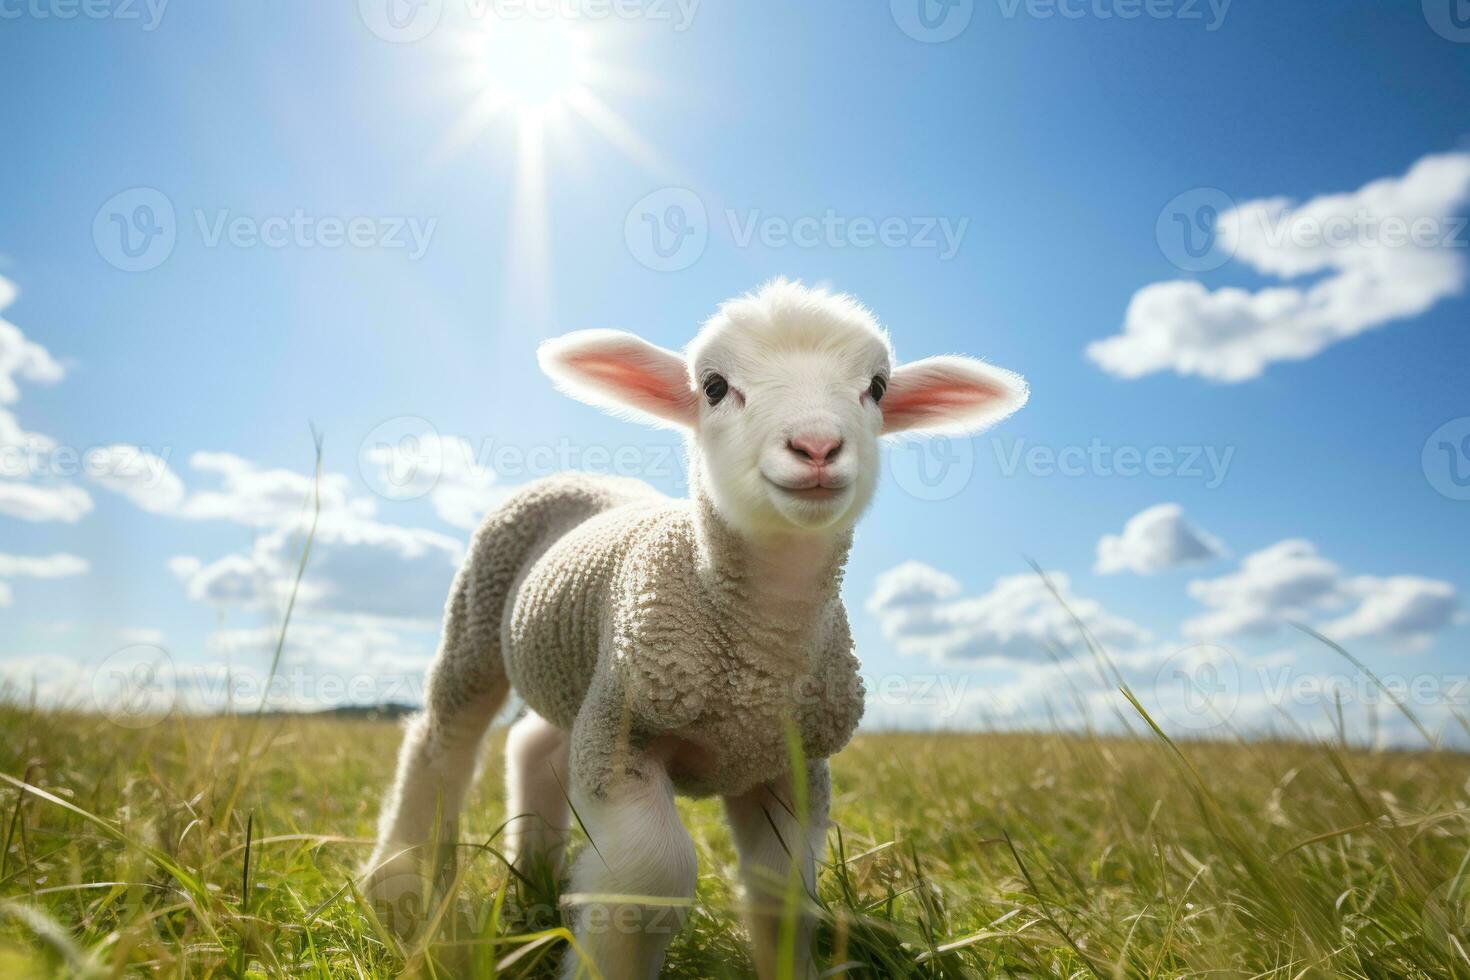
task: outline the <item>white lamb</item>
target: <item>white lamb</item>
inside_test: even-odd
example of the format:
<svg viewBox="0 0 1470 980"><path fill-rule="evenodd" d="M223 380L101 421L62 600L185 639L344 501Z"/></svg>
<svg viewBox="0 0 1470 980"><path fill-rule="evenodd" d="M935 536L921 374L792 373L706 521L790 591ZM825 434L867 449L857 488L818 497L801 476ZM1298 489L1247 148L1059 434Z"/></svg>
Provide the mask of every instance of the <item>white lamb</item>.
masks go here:
<svg viewBox="0 0 1470 980"><path fill-rule="evenodd" d="M430 841L451 841L484 731L512 688L530 709L509 732L506 750L510 857L519 866L559 858L569 829L568 796L592 842L572 865L568 899L578 946L606 978L655 977L681 917L669 912L694 896L697 856L676 812L673 794L722 795L739 856L756 967L763 978L775 976L782 904L794 860L808 892L815 886L815 853L824 844L829 795L827 759L849 741L863 710L863 691L839 589L854 524L871 499L879 470L879 435L903 432L973 433L1023 406L1028 391L1021 377L970 358L943 355L896 367L888 339L871 314L851 298L780 280L721 306L682 356L620 331L580 331L542 345L540 366L575 399L687 432L691 498L671 500L636 480L568 474L530 484L487 517L475 536L448 603L441 647L429 677L425 710L408 727L370 868L370 891L392 909L420 896ZM796 813L787 737L794 728L805 756L806 812ZM794 977L811 971L809 915L799 915ZM563 973L575 976L582 960L568 951Z"/></svg>

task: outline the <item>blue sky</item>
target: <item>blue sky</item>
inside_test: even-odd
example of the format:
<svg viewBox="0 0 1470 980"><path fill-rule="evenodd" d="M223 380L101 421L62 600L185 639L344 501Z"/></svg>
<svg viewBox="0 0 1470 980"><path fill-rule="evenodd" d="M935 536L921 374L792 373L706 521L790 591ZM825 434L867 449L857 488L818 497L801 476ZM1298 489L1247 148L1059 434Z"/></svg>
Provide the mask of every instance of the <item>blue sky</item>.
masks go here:
<svg viewBox="0 0 1470 980"><path fill-rule="evenodd" d="M872 718L896 724L1030 723L1071 679L1104 704L1108 686L1050 663L1039 639L1076 639L1017 582L1029 558L1057 573L1145 690L1169 701L1168 679L1227 656L1232 723L1271 725L1261 680L1344 675L1346 665L1274 622L1301 618L1331 630L1380 673L1425 679L1462 705L1470 502L1459 497L1451 466L1470 472L1466 313L1468 115L1453 96L1470 82L1470 34L1426 4L1087 3L924 2L938 36L920 27L917 2L562 2L550 21L490 0L382 4L102 5L79 17L61 0L0 6L0 79L13 96L0 109L11 152L0 156L0 276L16 294L0 313L0 396L22 469L0 475L0 660L10 677L86 694L103 665L156 645L182 670L262 670L316 430L324 436L329 516L288 660L304 675L416 675L471 516L551 457L592 465L622 449L633 470L677 491L672 434L643 431L560 397L533 367L537 342L570 329L617 326L677 348L720 301L777 274L830 284L859 296L889 326L901 357L970 352L1027 375L1034 395L1023 413L964 447L939 491L914 483L912 447L902 447L853 552L846 593L867 673L896 685L941 679L964 690L937 707L907 693L874 705ZM386 484L372 446L432 430L446 447L435 486ZM917 645L902 612L868 600L885 580L957 627L949 647ZM1203 261L1182 252L1184 227L1212 204L1240 222ZM1361 213L1367 221L1330 246L1282 244L1276 229ZM681 213L696 236L660 260L645 222L677 230ZM1423 218L1429 241L1385 246L1364 236ZM1115 473L1116 451L1156 452L1156 475ZM1075 476L1048 470L1046 455L1101 446ZM164 228L134 260L121 251L121 226ZM65 469L65 450L99 461L100 479ZM1299 694L1283 710L1316 725L1321 705ZM1098 570L1103 536L1122 535L1113 572ZM300 702L340 700L306 680ZM168 466L139 474L140 446ZM1138 337L1088 356L1126 328Z"/></svg>

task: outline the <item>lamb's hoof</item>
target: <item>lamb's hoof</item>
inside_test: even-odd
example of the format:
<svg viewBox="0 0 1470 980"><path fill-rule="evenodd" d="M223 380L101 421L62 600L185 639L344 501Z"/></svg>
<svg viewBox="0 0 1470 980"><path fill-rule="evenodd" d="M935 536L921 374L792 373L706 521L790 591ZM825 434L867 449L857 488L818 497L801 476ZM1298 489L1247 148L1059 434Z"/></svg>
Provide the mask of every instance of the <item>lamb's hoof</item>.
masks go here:
<svg viewBox="0 0 1470 980"><path fill-rule="evenodd" d="M423 923L427 916L425 883L419 862L411 851L398 853L403 848L390 846L376 851L368 863L364 885L365 897L380 922L395 935L405 937L412 935Z"/></svg>

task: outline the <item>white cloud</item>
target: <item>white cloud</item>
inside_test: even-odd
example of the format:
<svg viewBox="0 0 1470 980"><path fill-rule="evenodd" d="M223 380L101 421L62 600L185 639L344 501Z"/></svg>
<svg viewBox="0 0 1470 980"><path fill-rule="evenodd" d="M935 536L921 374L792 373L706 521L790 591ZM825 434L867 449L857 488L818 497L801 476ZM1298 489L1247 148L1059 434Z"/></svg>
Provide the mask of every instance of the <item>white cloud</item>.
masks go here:
<svg viewBox="0 0 1470 980"><path fill-rule="evenodd" d="M505 499L508 490L498 485L496 470L477 461L474 448L466 438L427 432L408 440L376 445L365 452L364 459L377 467L379 480L405 499L427 495L439 517L453 526L471 530L477 527L490 509Z"/></svg>
<svg viewBox="0 0 1470 980"><path fill-rule="evenodd" d="M47 556L21 556L0 553L0 607L9 607L13 602L13 589L3 579L21 578L54 579L84 574L91 568L85 559L67 553L58 553Z"/></svg>
<svg viewBox="0 0 1470 980"><path fill-rule="evenodd" d="M82 488L64 483L42 484L0 481L0 514L33 522L52 521L75 523L93 509L92 498Z"/></svg>
<svg viewBox="0 0 1470 980"><path fill-rule="evenodd" d="M225 520L252 526L277 526L297 521L308 515L314 495L319 489L321 510L324 516L346 509L361 516L371 515L375 508L369 499L350 500L350 483L344 475L324 473L318 483L312 476L281 469L263 469L234 454L218 452L196 452L189 457L189 465L194 470L218 476L222 485L219 489L194 492L181 504L180 516L203 520Z"/></svg>
<svg viewBox="0 0 1470 980"><path fill-rule="evenodd" d="M1324 633L1342 642L1358 639L1388 641L1414 650L1428 645L1435 635L1460 619L1458 592L1450 583L1413 576L1378 578L1365 576L1352 579L1347 584L1347 592L1362 598L1359 607L1349 614L1321 626Z"/></svg>
<svg viewBox="0 0 1470 980"><path fill-rule="evenodd" d="M136 446L120 443L88 450L84 462L84 469L93 481L106 488L125 496L141 509L156 513L173 511L184 500L184 488L182 482L162 458Z"/></svg>
<svg viewBox="0 0 1470 980"><path fill-rule="evenodd" d="M463 549L462 541L434 531L375 521L375 502L350 495L347 477L324 472L318 484L312 477L286 470L265 470L235 455L197 452L190 460L192 467L222 476L222 489L189 494L176 512L187 518L225 520L267 528L250 549L206 563L192 556L175 556L168 564L193 599L224 607L277 610L284 606L291 589L305 535L311 521L311 499L319 484L322 498L309 564L296 599L304 613L433 623L439 617Z"/></svg>
<svg viewBox="0 0 1470 980"><path fill-rule="evenodd" d="M883 633L903 655L925 655L937 661L1000 662L1044 661L1050 652L1080 649L1083 641L1072 616L1079 618L1095 638L1103 644L1132 647L1149 639L1147 630L1104 609L1097 601L1072 594L1068 577L1058 573L1048 575L1062 600L1053 595L1039 576L1029 573L999 578L990 592L970 597L959 595L954 578L918 562L908 562L879 576L866 608L879 617Z"/></svg>
<svg viewBox="0 0 1470 980"><path fill-rule="evenodd" d="M1257 378L1271 362L1310 358L1333 344L1392 321L1415 316L1462 289L1466 278L1465 262L1448 244L1464 238L1464 223L1455 217L1470 198L1470 153L1448 153L1419 159L1403 177L1378 179L1350 193L1319 196L1298 205L1285 198L1252 200L1218 217L1220 243L1261 274L1287 279L1317 274L1323 277L1310 285L1270 287L1254 292L1233 287L1210 291L1197 282L1179 280L1150 284L1137 292L1129 304L1122 333L1090 344L1086 354L1108 372L1130 379L1166 369L1227 383Z"/></svg>
<svg viewBox="0 0 1470 980"><path fill-rule="evenodd" d="M38 466L56 446L55 440L38 433L26 431L11 412L0 408L0 479L0 515L36 522L50 521L77 522L92 509L92 499L83 489L61 481L34 482ZM18 327L0 317L0 404L14 404L20 397L19 380L43 384L55 383L64 377L64 369L43 346L27 339ZM0 276L0 312L9 306L17 294L14 284Z"/></svg>
<svg viewBox="0 0 1470 980"><path fill-rule="evenodd" d="M20 396L17 379L42 384L50 384L61 380L65 373L64 369L43 346L27 339L19 328L0 317L0 404L13 404ZM18 291L12 282L0 275L0 312L4 311L15 299Z"/></svg>
<svg viewBox="0 0 1470 980"><path fill-rule="evenodd" d="M1411 576L1380 578L1368 576L1346 577L1338 566L1320 555L1310 541L1290 538L1245 557L1238 571L1221 577L1190 582L1189 594L1211 610L1183 623L1185 635L1203 638L1270 633L1286 621L1316 622L1318 630L1339 640L1361 639L1377 641L1403 649L1421 648L1440 632L1459 620L1459 594L1451 583ZM1325 621L1321 617L1339 613L1336 617Z"/></svg>
<svg viewBox="0 0 1470 980"><path fill-rule="evenodd" d="M63 553L57 553L47 556L23 556L0 554L0 577L58 578L85 574L89 569L89 563L84 559L74 555Z"/></svg>
<svg viewBox="0 0 1470 980"><path fill-rule="evenodd" d="M1098 574L1110 574L1125 571L1146 575L1191 564L1203 563L1222 555L1225 549L1216 538L1186 520L1179 504L1165 503L1145 509L1127 521L1120 535L1105 535L1099 540L1095 570Z"/></svg>

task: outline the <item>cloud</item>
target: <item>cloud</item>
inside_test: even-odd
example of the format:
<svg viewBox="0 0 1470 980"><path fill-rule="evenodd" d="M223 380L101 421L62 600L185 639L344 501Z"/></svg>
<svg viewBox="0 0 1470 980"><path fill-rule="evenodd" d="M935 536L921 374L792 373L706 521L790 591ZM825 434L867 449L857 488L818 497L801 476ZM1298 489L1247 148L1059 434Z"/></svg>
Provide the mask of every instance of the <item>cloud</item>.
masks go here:
<svg viewBox="0 0 1470 980"><path fill-rule="evenodd" d="M0 481L0 514L33 522L56 521L74 524L93 509L92 499L82 488L63 483L45 484Z"/></svg>
<svg viewBox="0 0 1470 980"><path fill-rule="evenodd" d="M47 556L20 556L0 553L0 607L9 607L13 601L13 592L9 584L3 580L23 577L41 579L54 579L84 574L89 571L91 565L84 559L67 553L58 553Z"/></svg>
<svg viewBox="0 0 1470 980"><path fill-rule="evenodd" d="M85 490L65 482L50 480L41 482L34 479L57 443L48 436L25 430L11 411L0 409L0 514L33 522L56 521L75 523L92 510L92 500ZM13 404L21 398L17 379L40 384L54 383L64 378L64 369L43 346L27 339L17 326L0 317L0 404ZM9 306L17 294L14 284L0 276L0 312Z"/></svg>
<svg viewBox="0 0 1470 980"><path fill-rule="evenodd" d="M439 619L456 568L463 554L463 542L438 532L377 521L372 499L351 496L349 480L341 474L323 473L319 479L287 470L263 469L237 456L221 453L195 453L189 463L196 469L220 475L222 488L190 494L176 510L180 517L231 521L265 529L249 549L207 562L193 556L175 556L168 565L193 599L218 606L254 610L280 610L288 599L312 514L311 501L317 485L321 491L321 507L308 566L296 599L303 613L428 623Z"/></svg>
<svg viewBox="0 0 1470 980"><path fill-rule="evenodd" d="M122 494L143 510L157 513L170 512L177 508L185 496L183 483L162 458L131 444L115 444L89 450L85 456L84 469L93 481L110 490Z"/></svg>
<svg viewBox="0 0 1470 980"><path fill-rule="evenodd" d="M1368 576L1346 577L1338 566L1320 555L1311 541L1290 538L1244 557L1237 572L1213 579L1192 581L1187 591L1211 610L1182 624L1185 635L1201 638L1269 634L1285 621L1315 622L1318 630L1338 640L1374 640L1401 649L1419 649L1431 641L1434 636L1460 619L1457 590L1447 582L1411 576L1380 578Z"/></svg>
<svg viewBox="0 0 1470 980"><path fill-rule="evenodd" d="M300 520L308 514L314 495L319 489L321 510L324 516L347 510L362 516L372 515L375 506L368 500L350 500L350 483L344 475L324 473L318 482L313 476L282 469L264 469L234 454L219 452L194 452L188 460L191 469L218 477L221 487L191 493L179 508L179 516L201 520L224 520L251 526L276 526Z"/></svg>
<svg viewBox="0 0 1470 980"><path fill-rule="evenodd" d="M865 608L878 616L883 633L903 655L925 655L936 661L994 662L1044 662L1050 652L1078 648L1083 641L1072 616L1080 619L1096 639L1107 646L1134 647L1150 638L1146 629L1104 609L1097 601L1072 594L1068 576L1054 572L1048 576L1062 598L1060 602L1039 576L1030 573L998 578L992 590L979 596L960 596L956 579L919 562L908 562L880 575Z"/></svg>
<svg viewBox="0 0 1470 980"><path fill-rule="evenodd" d="M1362 639L1391 642L1412 649L1420 649L1428 645L1438 633L1460 620L1457 590L1450 583L1413 576L1378 578L1364 576L1347 582L1346 592L1361 597L1361 603L1352 613L1322 625L1322 632L1340 641Z"/></svg>
<svg viewBox="0 0 1470 980"><path fill-rule="evenodd" d="M1218 217L1219 244L1262 275L1288 279L1318 275L1316 283L1249 290L1236 288L1208 289L1198 282L1178 280L1151 284L1138 291L1129 304L1122 333L1088 345L1087 355L1107 372L1129 379L1164 370L1233 384L1259 376L1272 362L1307 359L1336 343L1392 321L1419 315L1441 300L1461 292L1466 278L1465 260L1446 246L1463 239L1465 223L1456 216L1470 198L1470 153L1451 153L1422 157L1401 177L1376 180L1351 193L1318 196L1300 204L1281 197L1249 201Z"/></svg>
<svg viewBox="0 0 1470 980"><path fill-rule="evenodd" d="M405 499L427 495L439 517L452 526L471 530L477 527L491 508L504 500L509 491L498 485L496 470L477 461L474 447L464 437L440 435L436 432L424 432L396 442L376 444L364 453L365 461L377 467L380 484Z"/></svg>
<svg viewBox="0 0 1470 980"><path fill-rule="evenodd" d="M1110 574L1125 571L1146 575L1191 564L1203 563L1223 555L1224 548L1216 538L1186 520L1178 503L1164 503L1145 509L1127 521L1121 535L1105 535L1099 540L1095 570L1098 574Z"/></svg>
<svg viewBox="0 0 1470 980"><path fill-rule="evenodd" d="M0 316L0 404L12 404L19 400L20 394L17 379L40 384L51 384L64 378L65 370L42 345L26 339L18 327ZM9 307L18 294L17 287L9 280L0 275L0 313Z"/></svg>

